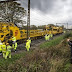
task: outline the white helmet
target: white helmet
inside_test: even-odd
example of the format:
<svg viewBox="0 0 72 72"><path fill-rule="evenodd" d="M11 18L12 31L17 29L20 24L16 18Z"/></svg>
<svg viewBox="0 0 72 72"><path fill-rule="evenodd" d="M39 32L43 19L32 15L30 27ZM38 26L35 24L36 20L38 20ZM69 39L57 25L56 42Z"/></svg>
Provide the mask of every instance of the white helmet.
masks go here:
<svg viewBox="0 0 72 72"><path fill-rule="evenodd" d="M30 40L30 37L29 38Z"/></svg>
<svg viewBox="0 0 72 72"><path fill-rule="evenodd" d="M47 37L47 34L46 35Z"/></svg>

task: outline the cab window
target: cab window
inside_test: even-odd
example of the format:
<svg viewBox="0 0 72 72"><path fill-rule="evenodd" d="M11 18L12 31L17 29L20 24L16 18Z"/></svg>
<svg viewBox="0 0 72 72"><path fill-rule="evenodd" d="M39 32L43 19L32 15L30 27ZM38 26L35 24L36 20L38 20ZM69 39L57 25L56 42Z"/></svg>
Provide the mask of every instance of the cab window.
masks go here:
<svg viewBox="0 0 72 72"><path fill-rule="evenodd" d="M1 39L3 36L5 35L1 35Z"/></svg>

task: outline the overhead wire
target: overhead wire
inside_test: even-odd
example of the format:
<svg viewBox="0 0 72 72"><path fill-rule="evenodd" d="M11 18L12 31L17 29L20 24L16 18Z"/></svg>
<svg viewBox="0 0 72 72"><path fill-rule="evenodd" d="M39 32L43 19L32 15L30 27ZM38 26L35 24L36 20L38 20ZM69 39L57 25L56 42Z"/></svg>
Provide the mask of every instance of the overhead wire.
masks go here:
<svg viewBox="0 0 72 72"><path fill-rule="evenodd" d="M33 16L30 17L32 21L33 19L35 23L37 21L38 24L38 21L42 21L42 23L46 23L45 24L48 22L44 21L44 19L47 19L45 18L42 20L37 19L39 18L34 19L31 17ZM38 13L40 12L36 12L34 13ZM27 5L26 2L25 4ZM23 1L23 3L24 3L24 2ZM40 16L40 15L39 14L39 16ZM39 23L40 23L40 22L39 22Z"/></svg>
<svg viewBox="0 0 72 72"><path fill-rule="evenodd" d="M53 22L56 23L57 23L57 20L54 20L52 17L48 16L44 16L46 17L42 16L45 18L42 18L43 20L40 19L41 15L40 16L39 11L35 11L35 12L33 10L33 13L37 14L36 13L38 14L38 17L37 17L33 19L33 16L36 16L34 14L32 17L32 14L30 18L30 19L34 21L33 22L37 23L40 24L38 23L48 24L50 22L47 20L52 20L52 24ZM23 3L27 6L29 5L27 3L23 1ZM33 9L31 7L31 13ZM61 24L65 26L67 25L63 24ZM70 23L69 25L71 25ZM31 3L32 5L32 2Z"/></svg>
<svg viewBox="0 0 72 72"><path fill-rule="evenodd" d="M46 17L41 21L44 22L45 22L44 19L46 20L48 18ZM47 17L53 20L54 22L55 20L53 18ZM23 2L24 4L29 5L27 3ZM34 13L38 13L40 12L36 12ZM29 17L32 18L32 17L33 16ZM34 19L37 20L39 19ZM32 4L32 3L31 2L31 4ZM39 14L39 16L40 16L40 15Z"/></svg>

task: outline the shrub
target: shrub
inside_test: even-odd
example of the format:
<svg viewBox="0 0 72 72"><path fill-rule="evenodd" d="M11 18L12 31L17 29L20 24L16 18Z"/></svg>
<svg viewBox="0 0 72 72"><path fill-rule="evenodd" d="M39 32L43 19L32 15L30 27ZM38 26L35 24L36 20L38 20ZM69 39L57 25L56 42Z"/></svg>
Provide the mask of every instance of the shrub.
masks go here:
<svg viewBox="0 0 72 72"><path fill-rule="evenodd" d="M65 35L63 37L64 39L70 37L72 37L72 33L70 31L69 33L65 33Z"/></svg>

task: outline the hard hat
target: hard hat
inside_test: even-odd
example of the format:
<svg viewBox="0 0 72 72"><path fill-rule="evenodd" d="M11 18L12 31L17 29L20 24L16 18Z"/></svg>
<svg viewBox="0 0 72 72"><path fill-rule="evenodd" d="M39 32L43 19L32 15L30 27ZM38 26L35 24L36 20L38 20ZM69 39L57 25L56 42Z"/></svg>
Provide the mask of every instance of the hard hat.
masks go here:
<svg viewBox="0 0 72 72"><path fill-rule="evenodd" d="M30 40L30 37L29 38Z"/></svg>
<svg viewBox="0 0 72 72"><path fill-rule="evenodd" d="M47 35L48 34L44 35L47 36Z"/></svg>
<svg viewBox="0 0 72 72"><path fill-rule="evenodd" d="M9 45L9 43L5 44L8 45Z"/></svg>

